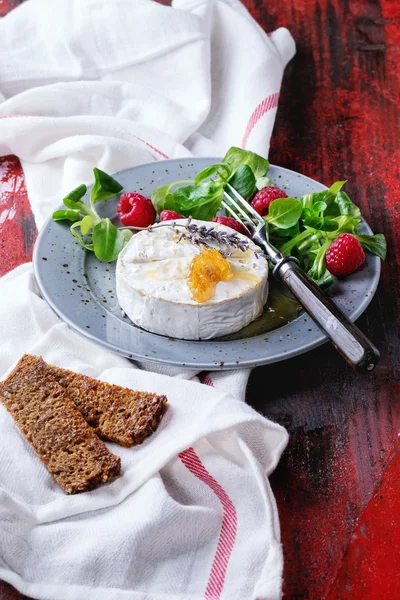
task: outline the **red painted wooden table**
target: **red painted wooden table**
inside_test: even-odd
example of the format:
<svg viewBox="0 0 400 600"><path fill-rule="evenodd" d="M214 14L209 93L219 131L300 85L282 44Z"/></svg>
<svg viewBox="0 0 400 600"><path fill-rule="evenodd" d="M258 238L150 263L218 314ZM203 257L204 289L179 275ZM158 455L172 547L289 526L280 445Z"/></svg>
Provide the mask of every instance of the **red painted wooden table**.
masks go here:
<svg viewBox="0 0 400 600"><path fill-rule="evenodd" d="M381 349L382 358L375 371L367 376L353 373L329 345L283 363L253 370L246 400L260 412L286 426L291 435L289 446L271 480L279 508L285 557L284 588L286 598L374 600L400 598L400 495L397 491L400 472L400 455L397 451L400 425L400 322L399 301L400 230L399 125L400 2L395 0L275 0L245 0L245 4L266 31L287 25L297 41L298 53L286 70L270 156L272 162L301 172L327 184L339 179L348 179L347 188L374 230L386 234L389 252L377 294L358 324ZM0 158L0 275L30 259L36 233L18 160L14 157ZM10 586L0 583L0 598L6 600L21 598ZM0 0L0 16L18 4L18 0Z"/></svg>

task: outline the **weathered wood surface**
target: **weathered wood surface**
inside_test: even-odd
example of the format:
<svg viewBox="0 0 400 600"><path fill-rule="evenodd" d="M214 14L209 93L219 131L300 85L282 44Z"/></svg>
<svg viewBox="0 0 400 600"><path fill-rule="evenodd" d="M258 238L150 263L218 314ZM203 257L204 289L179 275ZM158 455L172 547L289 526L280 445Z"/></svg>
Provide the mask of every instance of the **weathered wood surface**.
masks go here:
<svg viewBox="0 0 400 600"><path fill-rule="evenodd" d="M327 184L339 179L349 179L347 188L374 230L386 234L389 246L389 258L384 266L378 292L359 324L382 351L382 359L374 373L368 376L354 374L330 346L326 346L287 362L253 370L246 399L260 412L286 426L291 434L290 444L271 481L279 506L285 558L285 598L374 600L379 597L400 598L400 557L395 553L386 561L385 551L391 552L386 539L396 536L400 519L395 491L400 472L399 455L394 456L381 482L383 470L395 446L400 427L399 252L400 234L399 121L400 3L393 0L288 0L284 2L260 0L245 0L245 4L266 31L287 25L297 41L298 53L286 70L270 157L272 162L301 172ZM0 170L0 274L31 258L35 232L18 161L14 158L2 159ZM18 600L22 597L5 584L0 584L0 599ZM0 0L0 16L18 1ZM357 521L372 495L376 485L380 485L357 528Z"/></svg>
<svg viewBox="0 0 400 600"><path fill-rule="evenodd" d="M347 188L375 232L384 232L389 246L389 259L384 266L378 292L359 324L382 351L382 360L371 376L354 375L331 347L327 346L288 362L254 371L248 393L249 402L266 415L285 425L292 434L288 449L272 480L279 506L285 555L285 591L288 598L325 598L341 562L356 521L371 495L396 440L400 426L399 379L399 273L400 213L398 209L399 182L399 111L400 3L387 1L361 1L291 0L287 2L249 2L252 13L267 30L287 24L297 41L298 53L286 71L270 157L273 162L299 171L327 184L339 179L348 179ZM392 593L400 588L400 556L392 573ZM354 590L353 600L379 597ZM271 380L279 383L271 393L269 386ZM353 565L352 578L360 577L357 568Z"/></svg>

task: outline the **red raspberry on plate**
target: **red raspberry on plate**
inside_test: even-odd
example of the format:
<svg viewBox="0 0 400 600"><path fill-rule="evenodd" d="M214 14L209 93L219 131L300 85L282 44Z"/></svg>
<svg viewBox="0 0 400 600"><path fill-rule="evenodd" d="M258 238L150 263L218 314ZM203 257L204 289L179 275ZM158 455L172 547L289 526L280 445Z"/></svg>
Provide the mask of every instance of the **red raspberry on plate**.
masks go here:
<svg viewBox="0 0 400 600"><path fill-rule="evenodd" d="M231 228L244 235L248 235L248 234L244 227L237 220L232 217L220 216L216 216L218 217L215 217L210 221L218 223Z"/></svg>
<svg viewBox="0 0 400 600"><path fill-rule="evenodd" d="M253 207L261 216L265 216L268 212L269 207L271 203L275 200L279 198L284 198L288 197L286 193L282 190L274 186L266 186L259 191L254 197L251 203Z"/></svg>
<svg viewBox="0 0 400 600"><path fill-rule="evenodd" d="M141 227L147 227L153 224L156 218L156 212L150 199L146 198L141 194L134 192L129 192L121 195L117 208L118 215L122 224L126 226Z"/></svg>
<svg viewBox="0 0 400 600"><path fill-rule="evenodd" d="M170 210L162 210L160 214L160 220L163 221L175 220L184 218L183 216L174 211Z"/></svg>
<svg viewBox="0 0 400 600"><path fill-rule="evenodd" d="M325 256L325 265L330 273L338 277L343 277L356 271L365 261L365 253L359 241L352 234L344 233L338 236L330 245Z"/></svg>

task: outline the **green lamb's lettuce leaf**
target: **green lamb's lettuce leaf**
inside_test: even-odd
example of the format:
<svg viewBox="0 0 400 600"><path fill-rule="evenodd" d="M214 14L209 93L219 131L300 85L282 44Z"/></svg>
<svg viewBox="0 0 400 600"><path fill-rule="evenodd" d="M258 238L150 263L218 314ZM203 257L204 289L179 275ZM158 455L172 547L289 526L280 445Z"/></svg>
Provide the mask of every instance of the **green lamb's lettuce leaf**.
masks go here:
<svg viewBox="0 0 400 600"><path fill-rule="evenodd" d="M326 210L327 206L326 202L322 200L317 200L319 201L314 202L312 206L311 211L313 215L318 215L322 213Z"/></svg>
<svg viewBox="0 0 400 600"><path fill-rule="evenodd" d="M360 209L352 202L347 194L343 191L339 191L336 196L335 202L339 208L340 215L351 215L355 217L361 217Z"/></svg>
<svg viewBox="0 0 400 600"><path fill-rule="evenodd" d="M133 235L133 233L131 230L124 228L120 230L124 236L124 240L125 244L129 242Z"/></svg>
<svg viewBox="0 0 400 600"><path fill-rule="evenodd" d="M115 197L118 193L122 191L123 187L122 185L109 175L99 169L94 168L95 183L92 189L91 196L90 200L92 205L98 202L107 200Z"/></svg>
<svg viewBox="0 0 400 600"><path fill-rule="evenodd" d="M73 236L78 240L82 247L83 247L88 250L93 251L94 247L92 242L86 242L80 234L78 230L80 227L81 222L77 222L72 225L71 224L70 230Z"/></svg>
<svg viewBox="0 0 400 600"><path fill-rule="evenodd" d="M80 224L80 227L82 235L87 235L90 230L93 226L93 219L90 215L86 215L82 220Z"/></svg>
<svg viewBox="0 0 400 600"><path fill-rule="evenodd" d="M221 206L223 195L223 186L212 181L197 186L191 185L182 187L175 190L172 194L168 194L165 203L165 208L176 212L184 216L191 216L196 219L203 220L211 220L216 214Z"/></svg>
<svg viewBox="0 0 400 600"><path fill-rule="evenodd" d="M165 208L166 199L171 189L179 185L186 184L193 184L193 180L181 180L156 188L152 193L151 199L154 207L157 213L160 214Z"/></svg>
<svg viewBox="0 0 400 600"><path fill-rule="evenodd" d="M286 238L290 239L295 237L300 234L300 227L298 221L294 226L284 229L279 228L275 226L269 226L269 236L271 241L275 238L280 238L279 245L283 243L283 239L281 238Z"/></svg>
<svg viewBox="0 0 400 600"><path fill-rule="evenodd" d="M315 194L312 193L308 194L301 196L300 201L305 209L311 209L313 205L314 197L317 195Z"/></svg>
<svg viewBox="0 0 400 600"><path fill-rule="evenodd" d="M81 200L87 192L87 185L82 184L70 192L67 196L63 198L63 202L66 207L72 210L80 211L81 214L91 214L90 208Z"/></svg>
<svg viewBox="0 0 400 600"><path fill-rule="evenodd" d="M265 176L269 166L268 160L249 151L233 147L227 153L222 162L203 169L197 176L194 181L178 181L155 189L152 194L153 205L158 213L165 209L173 210L183 215L203 220L209 220L215 216L221 205L225 186L228 181L244 198L250 200L256 189L256 179ZM182 185L186 183L191 185Z"/></svg>
<svg viewBox="0 0 400 600"><path fill-rule="evenodd" d="M72 203L75 203L79 201L84 197L87 192L87 186L83 184L81 184L69 193L64 199L64 204L66 199Z"/></svg>
<svg viewBox="0 0 400 600"><path fill-rule="evenodd" d="M268 186L274 186L274 184L271 179L266 176L261 177L257 178L256 182L256 186L257 190L260 190Z"/></svg>
<svg viewBox="0 0 400 600"><path fill-rule="evenodd" d="M82 201L73 201L68 198L64 198L63 202L66 207L72 210L75 210L79 212L84 215L92 215L92 212L89 206L88 206Z"/></svg>
<svg viewBox="0 0 400 600"><path fill-rule="evenodd" d="M325 256L328 248L330 244L330 240L326 240L322 245L316 244L313 248L311 254L310 267L307 273L310 278L321 287L327 287L333 283L333 279L332 276L327 269L325 263Z"/></svg>
<svg viewBox="0 0 400 600"><path fill-rule="evenodd" d="M337 193L342 189L343 185L345 185L347 181L345 180L343 181L338 181L331 185L328 191L331 195L336 196Z"/></svg>
<svg viewBox="0 0 400 600"><path fill-rule="evenodd" d="M294 255L303 257L309 255L313 261L319 250L320 246L325 240L326 233L306 226L305 230L301 231L297 236L287 241L283 244L279 246L279 249L283 254L288 255L294 254Z"/></svg>
<svg viewBox="0 0 400 600"><path fill-rule="evenodd" d="M319 192L308 194L303 195L300 199L304 207L311 209L315 206L318 206L322 201L328 209L334 202L338 193L346 182L344 181L340 181L333 184L329 189ZM333 211L328 212L330 216L337 216L340 214L336 205Z"/></svg>
<svg viewBox="0 0 400 600"><path fill-rule="evenodd" d="M201 171L196 177L194 183L195 185L199 185L203 181L210 178L214 174L218 173L222 180L227 181L231 175L232 171L231 167L227 164L223 163L218 163L220 164L213 165Z"/></svg>
<svg viewBox="0 0 400 600"><path fill-rule="evenodd" d="M325 262L325 258L326 252L331 242L327 240L319 247L318 251L315 256L313 263L308 273L310 277L311 277L315 280L319 280L324 274L326 270Z"/></svg>
<svg viewBox="0 0 400 600"><path fill-rule="evenodd" d="M65 220L75 222L80 220L81 218L81 214L79 210L58 210L53 213L52 218L55 221L61 221Z"/></svg>
<svg viewBox="0 0 400 600"><path fill-rule="evenodd" d="M303 210L301 202L294 198L281 198L274 201L270 204L268 214L265 219L268 223L282 229L288 229L296 225L299 220Z"/></svg>
<svg viewBox="0 0 400 600"><path fill-rule="evenodd" d="M334 231L338 229L338 225L337 221L333 218L329 217L315 216L311 215L303 217L303 224L318 230L329 231Z"/></svg>
<svg viewBox="0 0 400 600"><path fill-rule="evenodd" d="M57 210L53 215L53 220L68 220L73 222L70 228L71 233L86 250L93 251L100 260L108 262L114 261L131 236L131 232L127 230L123 231L115 227L108 218L102 220L95 209L94 204L113 197L124 188L109 175L98 169L94 169L95 182L90 199L90 207L81 200L87 191L86 185L78 186L63 199L64 204L69 210Z"/></svg>
<svg viewBox="0 0 400 600"><path fill-rule="evenodd" d="M320 278L312 278L316 284L320 287L324 289L330 287L333 283L333 278L329 271L325 268Z"/></svg>
<svg viewBox="0 0 400 600"><path fill-rule="evenodd" d="M377 256L383 260L385 260L387 251L387 245L385 237L383 234L368 235L354 234L361 244L364 250L368 251L373 254Z"/></svg>
<svg viewBox="0 0 400 600"><path fill-rule="evenodd" d="M344 215L342 216L336 217L333 219L337 222L338 226L334 233L329 235L330 239L334 239L341 233L354 233L359 226L361 221L359 217L350 215Z"/></svg>
<svg viewBox="0 0 400 600"><path fill-rule="evenodd" d="M319 199L323 199L324 201L328 206L332 204L335 200L338 194L343 186L346 182L347 181L339 181L332 184L332 185L329 189L323 192L314 195L316 196L315 200L318 201ZM320 195L322 195L322 198L320 198Z"/></svg>
<svg viewBox="0 0 400 600"><path fill-rule="evenodd" d="M238 168L230 179L229 182L244 199L247 200L251 198L254 193L256 189L256 179L252 170L248 165L244 164L238 167Z"/></svg>
<svg viewBox="0 0 400 600"><path fill-rule="evenodd" d="M234 173L241 165L248 165L253 172L256 179L265 176L269 168L269 161L266 159L250 151L235 147L231 147L226 154L222 162L228 164Z"/></svg>
<svg viewBox="0 0 400 600"><path fill-rule="evenodd" d="M102 220L94 226L92 236L94 253L99 260L106 262L112 262L117 258L125 243L125 237L121 230L117 229L108 218Z"/></svg>

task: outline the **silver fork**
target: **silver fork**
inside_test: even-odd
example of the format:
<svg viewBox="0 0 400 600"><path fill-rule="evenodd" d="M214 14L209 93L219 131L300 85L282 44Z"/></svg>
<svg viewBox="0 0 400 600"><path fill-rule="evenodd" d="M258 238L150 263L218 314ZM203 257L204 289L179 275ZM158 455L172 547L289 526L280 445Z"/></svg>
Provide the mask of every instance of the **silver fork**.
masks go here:
<svg viewBox="0 0 400 600"><path fill-rule="evenodd" d="M314 321L325 333L336 348L353 368L361 372L372 371L379 360L380 354L378 350L368 339L321 290L301 269L296 258L291 256L284 256L269 242L264 220L254 209L231 185L227 184L227 188L230 193L224 192L224 197L227 201L223 200L222 205L225 209L229 213L244 226L254 242L267 254L273 267L273 275L284 283Z"/></svg>

